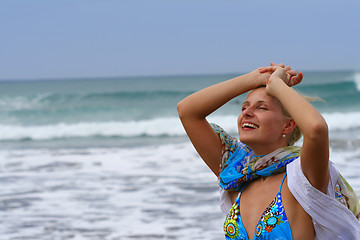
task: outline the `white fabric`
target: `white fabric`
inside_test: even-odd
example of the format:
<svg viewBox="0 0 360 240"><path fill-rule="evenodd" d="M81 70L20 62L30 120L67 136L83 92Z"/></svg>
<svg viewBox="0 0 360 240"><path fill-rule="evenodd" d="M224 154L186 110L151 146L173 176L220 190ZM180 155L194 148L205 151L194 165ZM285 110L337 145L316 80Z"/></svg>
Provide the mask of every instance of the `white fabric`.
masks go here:
<svg viewBox="0 0 360 240"><path fill-rule="evenodd" d="M326 195L312 186L304 175L301 168L300 161L300 157L287 165L287 184L292 194L303 208L312 218L316 235L314 240L360 240L360 222L354 217L353 213L335 199L335 195L334 188L339 176L337 171L332 163L329 163L330 171L330 178L327 193ZM220 188L220 208L224 214L228 214L232 205L230 197L228 192Z"/></svg>
<svg viewBox="0 0 360 240"><path fill-rule="evenodd" d="M232 206L232 204L230 196L228 192L221 188L219 188L220 194L220 208L222 212L226 215L228 214Z"/></svg>
<svg viewBox="0 0 360 240"><path fill-rule="evenodd" d="M353 240L360 239L360 222L355 217L353 213L335 199L335 195L334 188L339 176L337 171L332 163L329 163L330 173L330 178L327 191L327 195L313 187L303 173L300 164L300 157L287 166L287 172L288 178L287 182L290 190L293 195L306 212L312 217L316 235L315 240L321 240L326 239Z"/></svg>

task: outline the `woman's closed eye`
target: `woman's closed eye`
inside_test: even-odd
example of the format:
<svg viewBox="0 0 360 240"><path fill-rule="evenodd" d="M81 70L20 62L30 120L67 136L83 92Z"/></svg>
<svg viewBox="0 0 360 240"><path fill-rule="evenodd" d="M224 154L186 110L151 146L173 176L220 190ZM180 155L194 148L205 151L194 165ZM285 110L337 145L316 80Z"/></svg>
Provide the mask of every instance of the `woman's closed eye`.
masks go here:
<svg viewBox="0 0 360 240"><path fill-rule="evenodd" d="M269 108L269 106L263 103L263 102L261 103L260 103L254 106L256 109L263 110L268 110Z"/></svg>
<svg viewBox="0 0 360 240"><path fill-rule="evenodd" d="M257 106L256 109L264 110L268 110L268 107L264 106ZM242 107L242 111L244 111L249 107Z"/></svg>
<svg viewBox="0 0 360 240"><path fill-rule="evenodd" d="M247 105L243 105L241 110L244 111L250 106Z"/></svg>

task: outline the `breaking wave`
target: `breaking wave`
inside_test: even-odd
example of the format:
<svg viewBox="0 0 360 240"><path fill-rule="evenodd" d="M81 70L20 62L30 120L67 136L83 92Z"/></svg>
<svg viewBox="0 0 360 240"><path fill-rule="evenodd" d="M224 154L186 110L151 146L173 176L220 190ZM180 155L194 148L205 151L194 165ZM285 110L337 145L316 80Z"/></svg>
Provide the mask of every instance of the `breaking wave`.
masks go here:
<svg viewBox="0 0 360 240"><path fill-rule="evenodd" d="M173 137L186 135L178 117L169 117L167 118L159 118L139 121L87 122L76 123L72 124L62 123L50 125L32 126L10 125L0 124L0 141L43 140L74 138L105 137L110 137L129 138L146 136L153 137ZM327 113L323 114L331 131L358 129L360 128L360 112L352 112L348 113ZM214 122L221 126L227 131L231 133L236 133L237 129L236 122L237 116L228 115L226 116L215 116L209 117L209 122Z"/></svg>

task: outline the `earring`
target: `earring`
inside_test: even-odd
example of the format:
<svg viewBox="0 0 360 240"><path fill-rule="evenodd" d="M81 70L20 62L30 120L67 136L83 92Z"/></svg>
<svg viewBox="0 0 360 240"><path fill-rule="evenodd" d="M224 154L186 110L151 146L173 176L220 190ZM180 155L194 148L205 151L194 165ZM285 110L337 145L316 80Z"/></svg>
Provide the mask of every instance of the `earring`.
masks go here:
<svg viewBox="0 0 360 240"><path fill-rule="evenodd" d="M287 136L284 134L283 133L282 138L285 138Z"/></svg>

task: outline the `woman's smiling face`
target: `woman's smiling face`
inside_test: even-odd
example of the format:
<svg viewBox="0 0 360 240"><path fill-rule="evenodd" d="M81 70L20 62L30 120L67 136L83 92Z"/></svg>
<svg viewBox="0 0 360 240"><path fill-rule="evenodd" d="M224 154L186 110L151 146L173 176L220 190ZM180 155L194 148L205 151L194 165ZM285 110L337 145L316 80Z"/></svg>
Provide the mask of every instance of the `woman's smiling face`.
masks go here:
<svg viewBox="0 0 360 240"><path fill-rule="evenodd" d="M280 147L279 145L283 145L282 134L288 120L284 115L281 104L274 98L265 93L265 88L261 87L250 92L243 104L241 113L238 119L238 129L241 142L246 144L255 149L263 148L266 153L269 150L273 151Z"/></svg>

